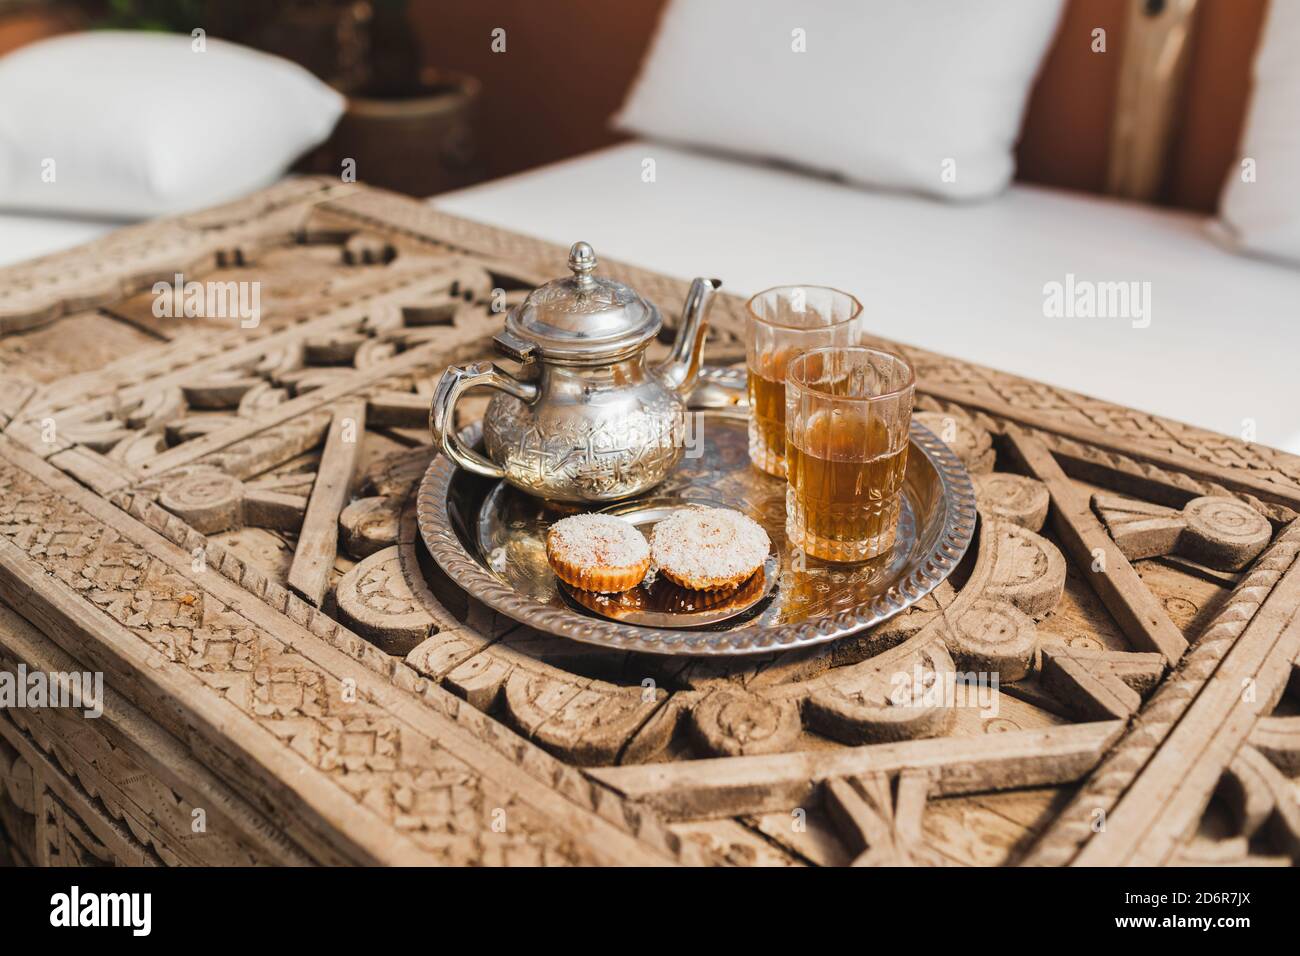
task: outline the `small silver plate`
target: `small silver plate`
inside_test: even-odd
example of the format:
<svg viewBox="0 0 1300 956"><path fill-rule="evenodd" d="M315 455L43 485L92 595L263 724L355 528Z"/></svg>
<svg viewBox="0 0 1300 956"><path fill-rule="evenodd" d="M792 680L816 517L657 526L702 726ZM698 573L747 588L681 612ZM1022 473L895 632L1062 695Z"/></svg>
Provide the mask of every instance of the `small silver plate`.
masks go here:
<svg viewBox="0 0 1300 956"><path fill-rule="evenodd" d="M691 621L689 627L631 622L584 608L562 590L545 557L545 531L557 519L584 509L546 503L499 481L481 478L456 467L444 455L433 459L416 497L418 525L425 545L443 571L472 596L509 617L550 634L615 649L688 656L726 656L754 654L826 643L878 624L920 600L951 573L969 546L977 520L972 483L961 461L927 429L913 422L902 513L893 550L869 562L845 566L791 554L785 543L785 482L760 472L749 463L746 417L743 408L697 412L697 444L664 482L645 496L602 509L615 513L696 504L736 508L762 523L773 543L773 559L764 569L763 594L748 609L714 622ZM477 424L463 434L470 445L481 441Z"/></svg>

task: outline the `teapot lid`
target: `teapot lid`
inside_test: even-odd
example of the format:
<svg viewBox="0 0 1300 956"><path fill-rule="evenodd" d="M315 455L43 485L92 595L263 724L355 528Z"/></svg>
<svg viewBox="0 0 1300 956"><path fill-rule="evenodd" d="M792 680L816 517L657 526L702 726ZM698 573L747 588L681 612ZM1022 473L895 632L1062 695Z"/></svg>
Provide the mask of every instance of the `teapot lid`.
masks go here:
<svg viewBox="0 0 1300 956"><path fill-rule="evenodd" d="M597 263L595 252L587 242L577 242L570 249L568 265L574 275L553 281L534 290L525 301L507 316L505 333L497 337L497 343L516 358L528 361L537 350L542 357L579 362L609 360L633 352L658 332L662 323L658 310L629 287L614 280L592 275Z"/></svg>

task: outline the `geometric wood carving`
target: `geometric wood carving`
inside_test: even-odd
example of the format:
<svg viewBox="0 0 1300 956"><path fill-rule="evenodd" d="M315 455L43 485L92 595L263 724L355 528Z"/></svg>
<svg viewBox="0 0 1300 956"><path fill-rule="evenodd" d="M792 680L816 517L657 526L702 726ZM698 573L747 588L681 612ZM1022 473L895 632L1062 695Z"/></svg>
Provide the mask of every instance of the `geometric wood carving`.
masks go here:
<svg viewBox="0 0 1300 956"><path fill-rule="evenodd" d="M0 342L0 598L23 628L0 626L0 660L92 665L107 672L112 704L101 721L0 716L0 778L22 801L0 796L0 824L26 862L199 862L177 808L190 799L222 800L223 859L273 862L636 863L1277 862L1297 859L1294 779L1300 772L1294 677L1300 459L901 344L918 375L917 419L948 441L974 474L980 517L977 541L954 576L895 620L828 646L734 661L671 660L610 651L535 633L475 602L448 581L421 550L411 495L433 454L424 425L434 381L448 363L485 359L506 305L563 271L564 250L363 187L305 178L222 208L125 229L85 248L0 271L0 314L30 329L41 355ZM210 319L157 320L144 276L158 271L263 284L263 320L255 330ZM743 360L744 301L723 294L711 313L710 363ZM643 269L607 262L602 268L672 313L687 286ZM55 354L71 336L96 343L94 361ZM458 408L460 426L482 417L478 397ZM1093 828L1095 810L1108 818L1104 842ZM341 420L351 420L357 442L342 442Z"/></svg>
<svg viewBox="0 0 1300 956"><path fill-rule="evenodd" d="M364 434L366 406L360 402L344 402L337 406L308 504L289 576L289 587L316 607L322 603L337 551L339 517L347 502L358 462Z"/></svg>
<svg viewBox="0 0 1300 956"><path fill-rule="evenodd" d="M1183 512L1187 525L1180 542L1180 548L1187 556L1210 566L1227 570L1239 570L1259 555L1271 540L1272 531L1266 519L1243 503L1229 498L1203 497L1192 500L1184 507Z"/></svg>
<svg viewBox="0 0 1300 956"><path fill-rule="evenodd" d="M1049 864L1118 862L1132 860L1168 861L1207 804L1232 758L1258 719L1262 703L1278 699L1300 648L1300 627L1293 626L1294 602L1300 594L1300 525L1291 524L1250 569L1183 661L1155 690L1134 721L1133 727L1042 837L1030 855L1030 862ZM1097 811L1106 814L1105 840L1093 840Z"/></svg>
<svg viewBox="0 0 1300 956"><path fill-rule="evenodd" d="M691 710L691 726L699 741L702 751L719 756L732 756L783 752L793 745L801 730L798 709L790 699L771 700L736 689L718 688Z"/></svg>
<svg viewBox="0 0 1300 956"><path fill-rule="evenodd" d="M973 477L979 509L989 515L1036 532L1041 531L1047 515L1050 499L1046 486L1041 482L1024 476L1006 473L979 474Z"/></svg>
<svg viewBox="0 0 1300 956"><path fill-rule="evenodd" d="M400 517L399 507L391 498L381 496L357 499L343 509L339 517L342 549L351 557L360 560L384 548L396 544Z"/></svg>
<svg viewBox="0 0 1300 956"><path fill-rule="evenodd" d="M435 622L415 597L404 579L396 546L388 547L368 556L345 575L339 583L336 598L339 614L346 623L389 653L405 654L427 637Z"/></svg>
<svg viewBox="0 0 1300 956"><path fill-rule="evenodd" d="M877 773L855 778L829 780L824 786L824 798L828 811L851 851L856 854L851 866L943 865L947 863L941 854L926 845L922 824L930 783L929 774L918 770L905 770L892 779L889 774Z"/></svg>
<svg viewBox="0 0 1300 956"><path fill-rule="evenodd" d="M1232 498L1212 496L1195 497L1179 511L1113 494L1095 493L1091 503L1121 551L1131 560L1177 553L1213 568L1229 571L1239 570L1259 555L1271 540L1272 530L1268 520L1245 503Z"/></svg>
<svg viewBox="0 0 1300 956"><path fill-rule="evenodd" d="M1130 561L1169 554L1174 550L1186 524L1180 511L1122 496L1098 492L1092 496L1092 505L1119 549Z"/></svg>
<svg viewBox="0 0 1300 956"><path fill-rule="evenodd" d="M988 431L975 426L964 414L949 414L919 411L914 413L914 419L932 432L958 455L972 475L984 475L993 471L996 454Z"/></svg>
<svg viewBox="0 0 1300 956"><path fill-rule="evenodd" d="M1170 620L1167 613L1153 598L1132 566L1091 512L1087 499L1078 492L1042 442L1013 427L1006 435L1015 456L1031 474L1046 485L1051 496L1054 527L1077 566L1089 569L1085 578L1120 624L1130 641L1140 649L1159 652L1171 663L1179 660L1187 646L1187 641Z"/></svg>
<svg viewBox="0 0 1300 956"><path fill-rule="evenodd" d="M983 516L974 566L967 584L931 627L936 628L953 656L958 670L997 673L1002 682L1012 682L1028 675L1040 642L1034 618L1043 616L1057 605L1062 596L1066 575L1065 563L1058 549L1042 537L1019 526Z"/></svg>
<svg viewBox="0 0 1300 956"><path fill-rule="evenodd" d="M1161 655L1152 653L1137 654L1124 652L1092 650L1061 645L1044 648L1042 676L1044 685L1056 693L1083 720L1125 719L1137 712L1144 695L1154 688L1165 670L1165 661Z"/></svg>
<svg viewBox="0 0 1300 956"><path fill-rule="evenodd" d="M243 484L237 479L215 470L192 472L166 484L159 496L159 504L202 533L208 534L235 528L242 524L242 501L245 492Z"/></svg>

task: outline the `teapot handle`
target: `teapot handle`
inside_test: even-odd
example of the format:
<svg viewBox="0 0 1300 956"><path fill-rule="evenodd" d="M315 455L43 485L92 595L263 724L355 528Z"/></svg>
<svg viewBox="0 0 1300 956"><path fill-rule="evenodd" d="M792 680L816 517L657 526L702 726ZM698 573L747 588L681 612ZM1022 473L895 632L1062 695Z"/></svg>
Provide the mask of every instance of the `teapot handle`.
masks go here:
<svg viewBox="0 0 1300 956"><path fill-rule="evenodd" d="M454 407L464 391L477 386L488 386L505 392L527 403L535 401L538 395L538 387L518 380L490 362L479 362L463 366L450 366L444 372L437 385L431 402L429 423L435 441L446 455L460 467L485 477L501 479L505 477L505 470L466 445L457 434L454 421Z"/></svg>

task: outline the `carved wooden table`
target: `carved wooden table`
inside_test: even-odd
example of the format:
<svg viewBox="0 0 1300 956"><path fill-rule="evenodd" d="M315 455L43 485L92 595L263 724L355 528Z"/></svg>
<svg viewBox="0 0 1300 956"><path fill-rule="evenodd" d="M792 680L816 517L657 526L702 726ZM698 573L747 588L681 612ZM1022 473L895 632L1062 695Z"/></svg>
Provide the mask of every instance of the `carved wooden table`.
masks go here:
<svg viewBox="0 0 1300 956"><path fill-rule="evenodd" d="M431 565L415 531L411 492L430 458L424 422L432 381L447 363L486 354L502 308L564 269L563 250L366 188L303 178L221 208L123 230L81 248L0 271L0 512L0 661L6 671L103 671L107 695L99 720L65 708L0 710L0 818L5 857L31 863L839 864L844 863L1084 864L1295 861L1300 855L1300 722L1295 661L1300 650L1300 458L915 349L921 413L978 475L982 528L959 574L905 617L829 647L729 664L619 655L537 634L472 603ZM260 282L261 320L156 317L153 284L178 274L202 282ZM742 360L740 300L724 297L713 313L709 361ZM686 284L616 264L607 269L674 314ZM995 708L964 700L954 673L998 675ZM903 672L940 691L900 705L892 685Z"/></svg>

